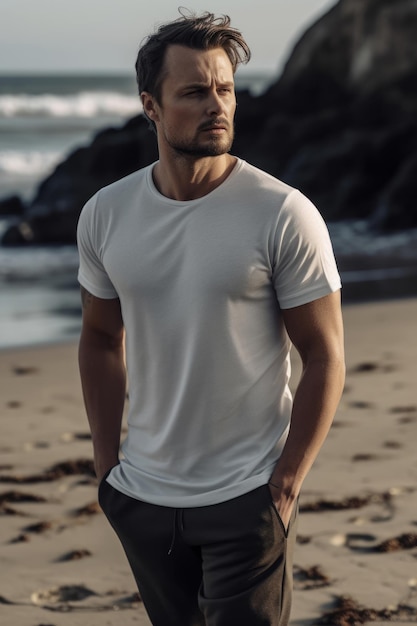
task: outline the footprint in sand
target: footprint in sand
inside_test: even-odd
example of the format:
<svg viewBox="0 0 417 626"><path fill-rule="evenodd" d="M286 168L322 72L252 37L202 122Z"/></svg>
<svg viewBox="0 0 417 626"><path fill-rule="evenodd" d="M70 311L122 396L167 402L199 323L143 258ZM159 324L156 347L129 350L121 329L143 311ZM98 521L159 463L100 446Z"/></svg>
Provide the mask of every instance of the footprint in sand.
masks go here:
<svg viewBox="0 0 417 626"><path fill-rule="evenodd" d="M46 406L42 408L41 411L42 414L50 414L56 411L55 407L53 406Z"/></svg>
<svg viewBox="0 0 417 626"><path fill-rule="evenodd" d="M338 534L333 536L330 540L330 544L337 547L345 546L353 550L373 551L376 545L377 539L376 535L365 533L347 533L345 534Z"/></svg>
<svg viewBox="0 0 417 626"><path fill-rule="evenodd" d="M417 421L417 405L405 405L403 406L395 406L390 408L390 413L395 415L399 415L397 420L399 424L411 424Z"/></svg>
<svg viewBox="0 0 417 626"><path fill-rule="evenodd" d="M407 413L417 413L417 406L415 405L407 405L405 406L397 406L390 408L390 412L394 414Z"/></svg>
<svg viewBox="0 0 417 626"><path fill-rule="evenodd" d="M362 362L353 367L350 371L350 373L368 373L377 371L385 373L390 373L396 370L396 367L392 364L380 364L373 362Z"/></svg>
<svg viewBox="0 0 417 626"><path fill-rule="evenodd" d="M358 400L354 400L348 403L349 408L360 410L372 409L375 405L372 403L368 401Z"/></svg>
<svg viewBox="0 0 417 626"><path fill-rule="evenodd" d="M11 400L6 403L6 407L12 409L16 409L21 407L22 405L22 403L20 401L16 400Z"/></svg>
<svg viewBox="0 0 417 626"><path fill-rule="evenodd" d="M311 543L312 539L312 537L310 536L297 534L296 541L298 545L305 545Z"/></svg>
<svg viewBox="0 0 417 626"><path fill-rule="evenodd" d="M24 375L28 375L33 374L39 371L37 367L27 366L13 366L12 370L14 374L19 376Z"/></svg>
<svg viewBox="0 0 417 626"><path fill-rule="evenodd" d="M411 533L405 533L378 543L376 535L364 533L347 533L334 535L330 540L331 545L338 546L346 546L353 550L382 553L394 552L402 550L409 550L417 547L417 534Z"/></svg>
<svg viewBox="0 0 417 626"><path fill-rule="evenodd" d="M51 447L51 446L50 442L46 441L29 441L31 442L26 442L23 447L26 452L29 452L33 450L40 449L47 449Z"/></svg>
<svg viewBox="0 0 417 626"><path fill-rule="evenodd" d="M89 550L85 549L80 549L76 550L73 550L64 554L56 560L58 561L56 562L66 562L70 561L79 560L87 557L92 556L92 554Z"/></svg>
<svg viewBox="0 0 417 626"><path fill-rule="evenodd" d="M377 363L371 362L364 362L352 367L351 372L357 373L370 372L374 371L379 369L379 365Z"/></svg>
<svg viewBox="0 0 417 626"><path fill-rule="evenodd" d="M403 448L403 444L397 441L391 440L387 441L386 440L383 444L384 449L385 448L394 450Z"/></svg>
<svg viewBox="0 0 417 626"><path fill-rule="evenodd" d="M62 586L38 591L32 593L31 598L32 603L38 606L43 606L53 604L57 604L77 601L81 601L89 597L97 595L93 590L81 585L66 585Z"/></svg>
<svg viewBox="0 0 417 626"><path fill-rule="evenodd" d="M91 601L96 609L111 611L122 609L134 609L141 600L139 594L135 592L127 596L120 596L120 591L113 590L109 591L104 594L99 594L82 585L66 585L38 591L31 594L31 602L34 604L43 608L58 612L67 612L75 609L82 610L89 610L93 607L84 604L74 605L73 603L81 602L88 598L93 598ZM105 597L107 601L103 605L100 600Z"/></svg>
<svg viewBox="0 0 417 626"><path fill-rule="evenodd" d="M76 441L91 441L91 434L88 432L82 433L78 433L66 432L61 435L60 440L66 443L70 443Z"/></svg>
<svg viewBox="0 0 417 626"><path fill-rule="evenodd" d="M351 459L354 462L362 462L378 460L378 456L374 454L370 453L359 453L352 456Z"/></svg>
<svg viewBox="0 0 417 626"><path fill-rule="evenodd" d="M398 421L399 424L411 424L417 421L417 417L411 416L406 416L399 418Z"/></svg>

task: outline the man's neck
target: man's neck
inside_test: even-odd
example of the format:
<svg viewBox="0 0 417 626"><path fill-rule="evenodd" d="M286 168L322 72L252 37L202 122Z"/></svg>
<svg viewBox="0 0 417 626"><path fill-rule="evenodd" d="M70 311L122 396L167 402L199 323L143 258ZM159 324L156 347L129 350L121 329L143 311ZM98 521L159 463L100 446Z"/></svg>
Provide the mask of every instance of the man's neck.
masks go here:
<svg viewBox="0 0 417 626"><path fill-rule="evenodd" d="M223 183L232 171L238 159L228 154L213 157L208 157L197 159L182 157L175 159L164 159L162 155L153 170L153 178L155 186L162 195L178 201L190 201L205 196Z"/></svg>

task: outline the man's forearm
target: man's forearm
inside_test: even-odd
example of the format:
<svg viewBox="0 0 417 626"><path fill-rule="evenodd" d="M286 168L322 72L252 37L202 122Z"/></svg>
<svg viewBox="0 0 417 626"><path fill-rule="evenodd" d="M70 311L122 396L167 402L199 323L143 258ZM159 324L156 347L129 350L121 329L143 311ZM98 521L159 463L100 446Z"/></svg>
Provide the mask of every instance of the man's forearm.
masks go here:
<svg viewBox="0 0 417 626"><path fill-rule="evenodd" d="M92 437L96 472L100 480L107 470L118 462L122 419L126 392L126 377L124 359L123 346L118 344L113 345L109 342L95 340L82 334L79 347L79 365L85 405Z"/></svg>
<svg viewBox="0 0 417 626"><path fill-rule="evenodd" d="M344 380L344 367L343 360L335 359L313 361L306 365L295 395L293 407L290 431L281 456L269 481L274 485L273 489L274 501L282 500L281 508L290 510L293 502L298 496L303 482L319 452L326 438L334 417L343 390ZM286 518L286 513L282 509L281 514Z"/></svg>

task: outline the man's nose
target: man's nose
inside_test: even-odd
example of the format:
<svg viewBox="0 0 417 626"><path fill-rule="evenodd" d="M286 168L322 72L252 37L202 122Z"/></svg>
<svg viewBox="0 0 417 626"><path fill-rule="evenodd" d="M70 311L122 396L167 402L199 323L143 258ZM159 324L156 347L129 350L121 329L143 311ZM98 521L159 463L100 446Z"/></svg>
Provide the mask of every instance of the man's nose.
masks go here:
<svg viewBox="0 0 417 626"><path fill-rule="evenodd" d="M209 92L208 99L207 108L209 115L217 115L224 111L224 104L221 97L217 91L214 90Z"/></svg>

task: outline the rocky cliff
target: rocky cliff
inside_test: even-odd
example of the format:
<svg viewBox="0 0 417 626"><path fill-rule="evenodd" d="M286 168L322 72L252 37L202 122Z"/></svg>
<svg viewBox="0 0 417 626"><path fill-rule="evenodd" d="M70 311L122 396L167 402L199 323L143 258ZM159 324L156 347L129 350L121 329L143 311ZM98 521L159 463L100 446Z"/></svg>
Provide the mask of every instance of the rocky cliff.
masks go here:
<svg viewBox="0 0 417 626"><path fill-rule="evenodd" d="M299 187L314 199L327 219L358 217L369 218L374 227L385 230L401 229L417 225L417 50L415 43L417 28L417 0L342 0L304 34L296 46L280 78L263 97L264 121L260 140L256 144L256 158L261 165L290 183Z"/></svg>
<svg viewBox="0 0 417 626"><path fill-rule="evenodd" d="M315 202L327 220L365 218L374 230L391 231L417 226L417 47L415 42L417 30L417 0L341 0L305 33L295 47L279 79L262 95L255 97L246 92L238 94L239 107L236 123L236 139L233 152L300 189ZM90 146L76 151L43 182L18 225L9 230L4 237L4 244L28 242L74 242L76 224L81 206L97 189L157 159L155 138L143 117L138 116L119 129L109 129L99 133Z"/></svg>

